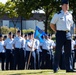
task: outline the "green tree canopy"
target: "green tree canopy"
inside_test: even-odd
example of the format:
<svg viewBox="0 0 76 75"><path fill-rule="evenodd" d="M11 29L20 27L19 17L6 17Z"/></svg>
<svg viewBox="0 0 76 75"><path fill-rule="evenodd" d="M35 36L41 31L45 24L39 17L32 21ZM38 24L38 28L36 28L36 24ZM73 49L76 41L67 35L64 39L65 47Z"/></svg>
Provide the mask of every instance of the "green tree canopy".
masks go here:
<svg viewBox="0 0 76 75"><path fill-rule="evenodd" d="M5 11L5 6L1 1L0 4L0 17L3 17L4 13L5 15L4 9Z"/></svg>
<svg viewBox="0 0 76 75"><path fill-rule="evenodd" d="M71 9L73 13L72 13L75 24L76 24L76 0L69 0L70 9Z"/></svg>

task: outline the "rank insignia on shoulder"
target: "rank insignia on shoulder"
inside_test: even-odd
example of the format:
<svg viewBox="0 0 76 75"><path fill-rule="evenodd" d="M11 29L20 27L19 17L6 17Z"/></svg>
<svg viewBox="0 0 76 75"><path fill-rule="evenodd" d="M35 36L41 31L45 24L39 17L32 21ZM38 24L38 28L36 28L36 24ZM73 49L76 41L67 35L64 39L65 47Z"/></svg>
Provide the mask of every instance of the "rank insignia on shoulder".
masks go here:
<svg viewBox="0 0 76 75"><path fill-rule="evenodd" d="M62 12L60 11L58 12L56 13L59 14Z"/></svg>

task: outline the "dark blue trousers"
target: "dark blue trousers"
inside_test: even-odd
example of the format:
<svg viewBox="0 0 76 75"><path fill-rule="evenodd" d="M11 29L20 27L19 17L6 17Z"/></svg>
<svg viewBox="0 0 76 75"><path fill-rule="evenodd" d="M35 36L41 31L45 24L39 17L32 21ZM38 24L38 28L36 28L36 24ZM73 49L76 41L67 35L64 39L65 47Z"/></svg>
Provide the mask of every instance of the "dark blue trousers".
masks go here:
<svg viewBox="0 0 76 75"><path fill-rule="evenodd" d="M1 51L0 55L1 67L2 70L6 69L4 67L5 57L5 53L2 53Z"/></svg>
<svg viewBox="0 0 76 75"><path fill-rule="evenodd" d="M71 55L72 59L72 66L74 70L75 65L74 67L75 63L75 53L73 49L71 53L72 57Z"/></svg>
<svg viewBox="0 0 76 75"><path fill-rule="evenodd" d="M39 52L40 59L39 57L40 62L39 60L40 66L40 70L42 67L42 52Z"/></svg>
<svg viewBox="0 0 76 75"><path fill-rule="evenodd" d="M44 49L42 51L42 64L41 68L44 69L49 69L50 63L50 55L48 50Z"/></svg>
<svg viewBox="0 0 76 75"><path fill-rule="evenodd" d="M13 70L14 68L14 56L13 51L12 51L8 49L6 49L6 70Z"/></svg>
<svg viewBox="0 0 76 75"><path fill-rule="evenodd" d="M75 54L74 63L75 65L76 59L76 50L75 48L74 52ZM76 69L76 68L75 67L75 69Z"/></svg>
<svg viewBox="0 0 76 75"><path fill-rule="evenodd" d="M21 47L21 49L15 48L14 53L14 69L23 70L25 66L24 63L25 65L24 58L24 51Z"/></svg>
<svg viewBox="0 0 76 75"><path fill-rule="evenodd" d="M27 69L36 69L36 56L35 51L32 51L31 53L31 57L30 54L30 51L26 51L26 60L27 64L25 65L27 65ZM30 60L28 65L29 55L30 57Z"/></svg>
<svg viewBox="0 0 76 75"><path fill-rule="evenodd" d="M36 50L35 49L36 57L36 69L40 69L40 52Z"/></svg>
<svg viewBox="0 0 76 75"><path fill-rule="evenodd" d="M50 62L49 69L53 69L54 57L54 55L53 50L49 50L50 56Z"/></svg>
<svg viewBox="0 0 76 75"><path fill-rule="evenodd" d="M65 56L65 64L64 62L66 70L68 70L72 69L71 60L71 39L68 39L66 36L67 32L63 31L57 31L56 36L56 49L54 59L54 71L56 71L58 69L60 58L61 53L62 49L63 45L64 46ZM69 36L69 38L70 38L70 37Z"/></svg>
<svg viewBox="0 0 76 75"><path fill-rule="evenodd" d="M65 54L66 53L62 52L60 58L60 60L59 65L60 69L65 70Z"/></svg>

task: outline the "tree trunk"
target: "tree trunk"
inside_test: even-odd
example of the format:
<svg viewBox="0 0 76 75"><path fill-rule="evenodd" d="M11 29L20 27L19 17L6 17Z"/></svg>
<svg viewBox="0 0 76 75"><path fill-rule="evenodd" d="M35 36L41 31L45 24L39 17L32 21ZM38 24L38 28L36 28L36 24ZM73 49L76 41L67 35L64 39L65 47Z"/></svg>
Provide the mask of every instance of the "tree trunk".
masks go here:
<svg viewBox="0 0 76 75"><path fill-rule="evenodd" d="M21 35L22 33L22 15L21 17Z"/></svg>
<svg viewBox="0 0 76 75"><path fill-rule="evenodd" d="M15 35L16 33L16 24L12 18L12 21L14 25L15 31Z"/></svg>
<svg viewBox="0 0 76 75"><path fill-rule="evenodd" d="M1 33L1 25L0 27L0 35Z"/></svg>
<svg viewBox="0 0 76 75"><path fill-rule="evenodd" d="M47 33L47 29L48 21L48 8L46 8L45 17L46 15L45 26L45 33Z"/></svg>

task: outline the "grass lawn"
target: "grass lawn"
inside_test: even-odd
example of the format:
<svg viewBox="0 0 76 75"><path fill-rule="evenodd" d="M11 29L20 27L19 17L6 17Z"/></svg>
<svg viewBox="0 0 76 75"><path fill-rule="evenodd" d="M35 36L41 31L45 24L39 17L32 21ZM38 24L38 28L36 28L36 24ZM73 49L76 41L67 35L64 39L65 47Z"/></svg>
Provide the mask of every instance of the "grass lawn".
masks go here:
<svg viewBox="0 0 76 75"><path fill-rule="evenodd" d="M53 73L53 71L51 70L17 70L15 71L0 71L0 75L76 75L76 73L67 73L64 71L59 70L59 72L57 73Z"/></svg>

